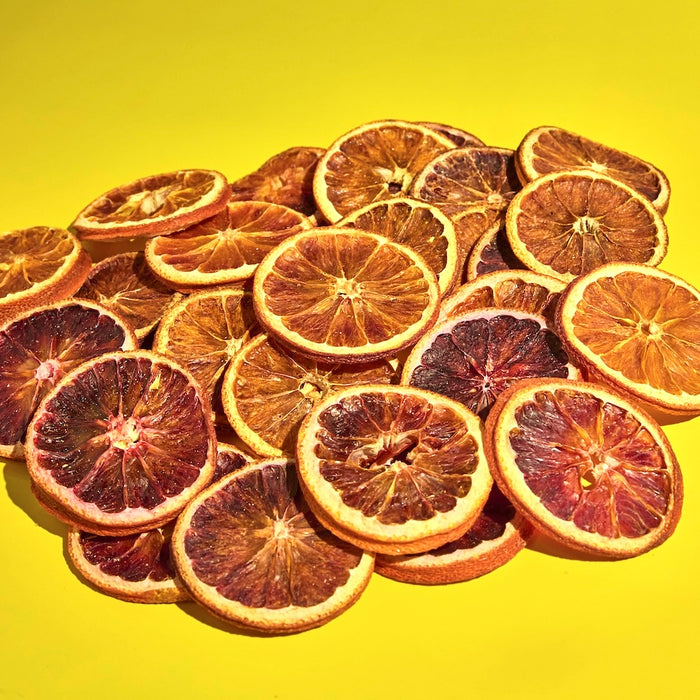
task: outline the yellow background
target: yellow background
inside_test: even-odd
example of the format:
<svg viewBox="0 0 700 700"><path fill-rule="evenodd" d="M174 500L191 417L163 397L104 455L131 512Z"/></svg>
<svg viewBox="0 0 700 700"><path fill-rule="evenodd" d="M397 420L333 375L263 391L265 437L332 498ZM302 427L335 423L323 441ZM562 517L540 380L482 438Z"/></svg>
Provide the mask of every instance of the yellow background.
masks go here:
<svg viewBox="0 0 700 700"><path fill-rule="evenodd" d="M2 0L0 7L0 230L69 223L84 205L103 191L143 175L186 167L217 168L232 178L242 176L282 149L296 145L324 146L352 127L378 118L443 121L470 130L491 145L515 147L528 129L547 123L565 127L649 159L668 174L673 189L667 219L671 248L662 266L700 287L698 228L698 10L686 1L486 2L241 2ZM101 595L79 581L66 563L63 528L34 504L23 464L4 464L0 494L0 698L184 697L335 698L682 698L698 696L700 477L696 420L666 428L685 474L685 511L675 535L661 547L638 558L621 562L589 561L530 548L500 570L469 583L439 587L408 586L375 576L360 601L344 615L320 629L289 637L263 638L231 632L194 605L146 606L124 603Z"/></svg>

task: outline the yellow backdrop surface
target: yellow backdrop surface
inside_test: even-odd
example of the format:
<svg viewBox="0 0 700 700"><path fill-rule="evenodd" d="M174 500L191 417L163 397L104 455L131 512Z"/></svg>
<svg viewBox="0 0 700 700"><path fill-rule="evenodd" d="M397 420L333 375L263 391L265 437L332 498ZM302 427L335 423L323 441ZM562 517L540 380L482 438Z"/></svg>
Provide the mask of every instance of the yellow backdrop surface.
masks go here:
<svg viewBox="0 0 700 700"><path fill-rule="evenodd" d="M684 1L484 2L241 2L6 0L0 4L0 230L42 225L66 226L87 202L111 187L148 174L189 167L215 168L236 179L278 151L294 145L323 146L362 122L383 118L441 121L470 130L489 144L514 148L529 128L546 124L565 127L643 157L666 171L673 189L667 218L671 246L662 267L700 286L697 210L699 197L698 9ZM685 475L685 509L676 533L657 550L627 561L592 561L533 545L501 569L472 582L442 587L409 586L375 576L357 605L320 629L286 637L266 638L239 634L191 604L150 606L125 603L102 595L80 581L66 562L65 530L33 501L24 464L13 462L0 465L0 698L240 697L245 698L620 698L694 697L700 693L698 668L700 487L696 420L666 428Z"/></svg>

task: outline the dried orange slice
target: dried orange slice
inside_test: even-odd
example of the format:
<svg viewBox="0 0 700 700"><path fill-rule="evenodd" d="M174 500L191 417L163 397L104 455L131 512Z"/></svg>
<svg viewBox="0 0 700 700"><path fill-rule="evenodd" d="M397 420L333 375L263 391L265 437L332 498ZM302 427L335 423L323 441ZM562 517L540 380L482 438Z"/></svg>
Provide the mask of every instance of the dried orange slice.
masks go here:
<svg viewBox="0 0 700 700"><path fill-rule="evenodd" d="M457 127L435 122L418 122L418 123L443 135L450 139L456 147L485 146L484 142L476 136Z"/></svg>
<svg viewBox="0 0 700 700"><path fill-rule="evenodd" d="M246 454L233 445L230 445L217 440L217 456L216 467L212 479L212 483L233 472L241 469L252 461L251 457Z"/></svg>
<svg viewBox="0 0 700 700"><path fill-rule="evenodd" d="M561 298L558 325L562 339L571 353L592 376L611 384L619 391L644 403L647 408L666 420L669 416L689 417L700 413L700 292L679 277L653 267L616 263L603 266L573 282Z"/></svg>
<svg viewBox="0 0 700 700"><path fill-rule="evenodd" d="M468 256L464 272L468 281L474 280L481 275L500 270L525 269L524 264L514 255L504 228L500 225L486 232L477 240Z"/></svg>
<svg viewBox="0 0 700 700"><path fill-rule="evenodd" d="M670 193L669 183L664 173L651 164L625 152L607 146L572 132L557 127L543 126L531 130L523 139L516 152L516 164L523 183L529 182L543 175L558 171L570 171L578 169L592 170L609 176L626 184L647 198L662 214L667 210Z"/></svg>
<svg viewBox="0 0 700 700"><path fill-rule="evenodd" d="M532 525L511 505L494 483L487 501L473 526L461 537L438 548L422 554L392 556L379 554L375 560L375 571L383 576L406 583L432 585L467 581L491 572L505 564L524 548L533 532Z"/></svg>
<svg viewBox="0 0 700 700"><path fill-rule="evenodd" d="M147 261L152 270L163 280L177 288L186 287L191 288L231 283L252 277L259 263L270 250L286 238L312 226L311 221L302 214L285 206L264 202L241 201L228 204L226 208L214 216L177 233L153 238L146 243L145 252Z"/></svg>
<svg viewBox="0 0 700 700"><path fill-rule="evenodd" d="M395 371L387 361L380 361L364 365L342 365L321 363L287 351L263 334L256 337L241 348L229 366L222 385L223 405L227 418L238 435L252 450L264 456L294 455L299 424L317 402L332 392L346 387L365 384L390 383L395 377Z"/></svg>
<svg viewBox="0 0 700 700"><path fill-rule="evenodd" d="M284 241L265 257L254 278L253 300L258 320L270 334L284 344L305 354L331 361L360 362L393 355L414 342L437 317L440 294L435 274L415 251L376 234L355 230L326 228L304 232Z"/></svg>
<svg viewBox="0 0 700 700"><path fill-rule="evenodd" d="M294 147L285 150L270 158L256 170L231 184L231 199L235 201L246 200L265 201L283 205L296 210L308 216L312 215L316 210L316 204L313 194L313 176L320 157L324 154L325 149L310 147Z"/></svg>
<svg viewBox="0 0 700 700"><path fill-rule="evenodd" d="M329 222L334 223L351 212L375 201L406 195L413 179L422 168L437 155L455 147L451 139L431 129L419 124L396 120L386 120L364 124L338 138L328 149L319 162L314 175L313 190L319 210Z"/></svg>
<svg viewBox="0 0 700 700"><path fill-rule="evenodd" d="M514 198L507 212L506 231L511 247L518 258L530 269L559 278L567 282L603 264L611 262L627 262L657 265L665 256L668 243L667 229L659 212L641 195L627 185L592 171L556 172L542 177L525 186Z"/></svg>
<svg viewBox="0 0 700 700"><path fill-rule="evenodd" d="M336 226L356 228L375 233L412 248L422 256L437 276L442 296L450 292L461 273L459 254L454 225L447 216L434 206L409 198L395 198L390 200L372 203L353 212L337 222Z"/></svg>
<svg viewBox="0 0 700 700"><path fill-rule="evenodd" d="M143 252L128 252L106 258L93 266L83 285L76 293L76 297L95 301L113 310L127 321L135 330L137 338L141 341L153 330L165 311L176 299L177 295L169 288L165 286L155 277L146 263Z"/></svg>
<svg viewBox="0 0 700 700"><path fill-rule="evenodd" d="M143 603L171 603L189 600L190 596L177 575L171 561L170 546L172 526L121 537L96 535L71 528L67 536L67 550L71 561L81 576L102 592L125 601Z"/></svg>
<svg viewBox="0 0 700 700"><path fill-rule="evenodd" d="M371 551L389 554L403 554L427 551L459 537L472 526L487 499L492 481L483 456L481 440L481 422L471 411L449 398L415 388L376 385L350 388L330 395L316 406L302 423L297 446L297 462L301 485L310 506L321 522L340 537Z"/></svg>
<svg viewBox="0 0 700 700"><path fill-rule="evenodd" d="M58 506L53 511L59 518L94 534L127 535L158 527L172 519L196 493L210 481L215 468L216 442L210 408L191 375L167 358L142 350L103 355L80 366L61 380L42 402L28 428L26 446L27 467L37 490Z"/></svg>
<svg viewBox="0 0 700 700"><path fill-rule="evenodd" d="M230 195L229 185L222 173L213 170L191 169L148 176L110 190L86 206L74 220L72 227L82 239L110 239L124 237L147 237L172 233L212 216L225 207Z"/></svg>
<svg viewBox="0 0 700 700"><path fill-rule="evenodd" d="M683 493L681 472L668 440L656 423L649 415L621 397L598 385L560 380L535 380L519 383L501 396L487 421L487 451L494 476L503 493L540 530L564 545L592 554L621 558L638 555L660 544L672 534L680 516Z"/></svg>
<svg viewBox="0 0 700 700"><path fill-rule="evenodd" d="M404 364L401 383L439 393L463 404L476 413L483 416L487 414L498 395L515 382L532 377L578 377L577 372L557 335L549 329L543 317L519 311L493 308L482 308L449 318L438 324L422 337L413 349Z"/></svg>
<svg viewBox="0 0 700 700"><path fill-rule="evenodd" d="M88 360L113 351L137 349L138 343L132 327L108 309L92 302L67 300L30 311L16 318L0 330L0 456L16 459L22 458L24 451L23 444L27 428L42 399L69 372Z"/></svg>
<svg viewBox="0 0 700 700"><path fill-rule="evenodd" d="M0 325L25 311L69 297L77 291L90 271L91 261L74 235L65 229L39 226L31 228L0 233Z"/></svg>
<svg viewBox="0 0 700 700"><path fill-rule="evenodd" d="M298 632L324 624L344 611L357 600L368 584L373 569L374 557L338 539L319 525L309 511L299 492L292 463L278 460L255 463L218 481L195 498L178 518L172 540L174 558L178 571L196 601L219 617L240 627L274 634Z"/></svg>

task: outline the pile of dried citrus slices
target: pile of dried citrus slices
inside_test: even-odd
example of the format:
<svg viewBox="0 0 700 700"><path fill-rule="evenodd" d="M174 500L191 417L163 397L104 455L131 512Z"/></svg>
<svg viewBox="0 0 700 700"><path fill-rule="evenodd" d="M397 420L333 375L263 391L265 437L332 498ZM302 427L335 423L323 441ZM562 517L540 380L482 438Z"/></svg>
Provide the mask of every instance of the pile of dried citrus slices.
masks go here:
<svg viewBox="0 0 700 700"><path fill-rule="evenodd" d="M421 584L453 583L484 575L511 560L535 532L586 554L616 559L638 555L666 541L679 521L683 497L681 471L659 423L700 415L700 291L657 266L667 251L668 181L661 171L641 159L562 129L544 126L528 132L515 151L487 145L467 131L438 123L389 120L360 125L324 148L291 147L236 182L216 171L195 169L149 176L110 190L82 209L68 229L40 227L0 234L0 457L26 461L33 491L44 508L68 525L68 552L78 572L99 590L130 602L172 602L192 599L236 628L274 633L297 632L324 624L356 602L375 572L400 581Z"/></svg>

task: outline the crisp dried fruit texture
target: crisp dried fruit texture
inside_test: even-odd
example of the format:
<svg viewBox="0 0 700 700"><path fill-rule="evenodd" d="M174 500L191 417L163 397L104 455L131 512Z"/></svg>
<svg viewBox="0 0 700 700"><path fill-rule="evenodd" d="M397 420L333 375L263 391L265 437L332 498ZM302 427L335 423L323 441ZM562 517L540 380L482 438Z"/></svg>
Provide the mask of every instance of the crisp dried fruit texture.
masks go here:
<svg viewBox="0 0 700 700"><path fill-rule="evenodd" d="M485 233L476 241L468 257L465 267L465 276L469 282L482 275L501 270L526 269L523 264L513 252L507 237L504 226Z"/></svg>
<svg viewBox="0 0 700 700"><path fill-rule="evenodd" d="M485 144L476 136L457 127L440 123L432 122L418 122L418 123L443 135L450 139L456 147L485 146Z"/></svg>

